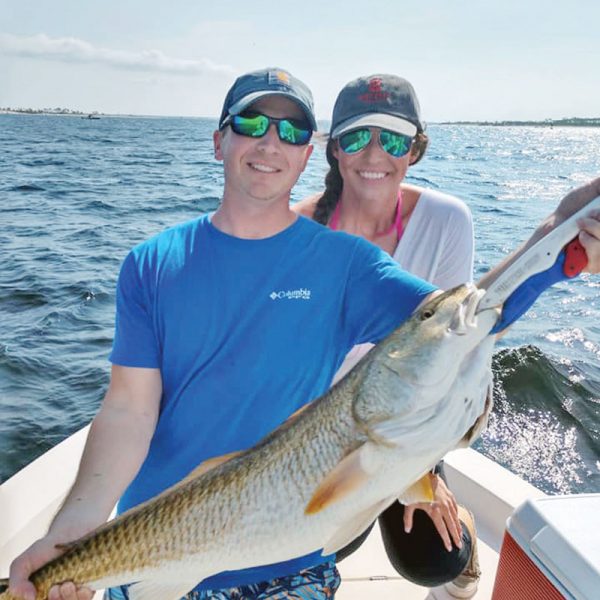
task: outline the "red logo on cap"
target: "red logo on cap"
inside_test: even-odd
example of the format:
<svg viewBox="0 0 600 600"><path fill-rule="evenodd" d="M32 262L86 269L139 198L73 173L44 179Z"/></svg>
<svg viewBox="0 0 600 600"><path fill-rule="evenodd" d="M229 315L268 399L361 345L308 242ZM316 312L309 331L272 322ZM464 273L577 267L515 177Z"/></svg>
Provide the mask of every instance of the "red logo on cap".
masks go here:
<svg viewBox="0 0 600 600"><path fill-rule="evenodd" d="M382 81L381 78L374 78L370 80L368 84L368 88L370 92L381 92L382 85Z"/></svg>
<svg viewBox="0 0 600 600"><path fill-rule="evenodd" d="M358 96L359 100L366 103L372 103L386 101L390 97L390 93L382 90L383 83L381 78L376 77L369 80L368 85L368 92L365 93Z"/></svg>

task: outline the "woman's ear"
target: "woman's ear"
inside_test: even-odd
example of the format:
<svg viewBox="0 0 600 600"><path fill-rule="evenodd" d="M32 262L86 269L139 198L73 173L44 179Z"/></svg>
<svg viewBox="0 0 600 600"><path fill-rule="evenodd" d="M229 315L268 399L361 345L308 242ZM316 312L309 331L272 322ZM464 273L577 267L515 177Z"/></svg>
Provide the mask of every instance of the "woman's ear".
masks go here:
<svg viewBox="0 0 600 600"><path fill-rule="evenodd" d="M337 160L339 160L339 145L337 139L336 140L332 140L331 147L331 153L333 157Z"/></svg>

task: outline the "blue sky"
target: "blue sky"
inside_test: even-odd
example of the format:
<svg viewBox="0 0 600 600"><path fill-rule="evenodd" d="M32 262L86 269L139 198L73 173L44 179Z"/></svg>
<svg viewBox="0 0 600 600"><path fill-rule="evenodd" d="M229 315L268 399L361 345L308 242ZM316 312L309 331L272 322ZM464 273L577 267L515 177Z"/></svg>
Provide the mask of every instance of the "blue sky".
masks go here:
<svg viewBox="0 0 600 600"><path fill-rule="evenodd" d="M422 3L399 0L296 1L182 0L106 0L94 3L77 0L0 0L0 106L65 107L86 111L162 115L217 116L226 91L237 74L265 66L283 66L305 81L314 92L318 119L328 119L338 90L348 81L360 75L388 72L406 77L415 85L426 121L469 119L536 119L600 115L600 2L596 0L503 0L431 0Z"/></svg>

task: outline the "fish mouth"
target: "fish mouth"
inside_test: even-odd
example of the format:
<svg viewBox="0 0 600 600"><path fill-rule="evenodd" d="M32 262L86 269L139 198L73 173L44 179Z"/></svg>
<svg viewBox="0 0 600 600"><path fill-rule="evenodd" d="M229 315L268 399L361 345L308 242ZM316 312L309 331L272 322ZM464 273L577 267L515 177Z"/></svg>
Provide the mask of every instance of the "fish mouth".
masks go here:
<svg viewBox="0 0 600 600"><path fill-rule="evenodd" d="M476 319L483 317L485 320L490 319L490 331L498 320L502 312L502 304L498 305L488 306L485 300L488 291L484 289L482 290L478 290L479 296L477 303L475 307L474 318Z"/></svg>
<svg viewBox="0 0 600 600"><path fill-rule="evenodd" d="M449 324L448 331L456 335L466 335L472 329L477 327L477 320L478 308L481 300L485 294L485 290L480 290L474 286L468 286L471 288L469 292L458 307Z"/></svg>

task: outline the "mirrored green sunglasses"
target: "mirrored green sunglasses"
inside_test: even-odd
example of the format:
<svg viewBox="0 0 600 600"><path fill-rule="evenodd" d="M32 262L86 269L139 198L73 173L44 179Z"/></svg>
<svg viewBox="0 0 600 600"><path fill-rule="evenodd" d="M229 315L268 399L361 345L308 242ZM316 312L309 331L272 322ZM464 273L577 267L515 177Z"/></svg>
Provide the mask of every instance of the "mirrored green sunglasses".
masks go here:
<svg viewBox="0 0 600 600"><path fill-rule="evenodd" d="M311 128L305 123L298 120L287 118L277 118L258 113L245 112L239 115L234 115L229 117L224 121L223 126L229 125L236 134L248 137L257 138L263 137L267 132L271 124L275 124L279 139L283 142L293 145L304 145L309 143L313 132Z"/></svg>
<svg viewBox="0 0 600 600"><path fill-rule="evenodd" d="M396 158L406 155L410 150L413 138L407 135L381 129L378 136L380 145L384 151ZM343 152L350 154L358 153L367 147L371 141L374 135L373 130L366 128L362 128L347 132L338 138L339 145Z"/></svg>

